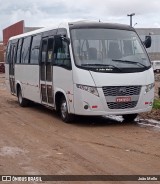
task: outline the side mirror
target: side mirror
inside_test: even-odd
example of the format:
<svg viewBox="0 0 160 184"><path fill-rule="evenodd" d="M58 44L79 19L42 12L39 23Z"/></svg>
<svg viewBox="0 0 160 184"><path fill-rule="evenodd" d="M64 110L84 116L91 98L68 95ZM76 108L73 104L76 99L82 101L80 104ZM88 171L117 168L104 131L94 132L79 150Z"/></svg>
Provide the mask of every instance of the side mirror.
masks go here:
<svg viewBox="0 0 160 184"><path fill-rule="evenodd" d="M66 37L62 36L61 35L62 40L66 41L68 44L69 46L70 42L70 39Z"/></svg>
<svg viewBox="0 0 160 184"><path fill-rule="evenodd" d="M56 39L58 39L60 43L62 40L63 40L67 42L69 45L70 43L70 39L64 36L60 35L56 35L55 38Z"/></svg>
<svg viewBox="0 0 160 184"><path fill-rule="evenodd" d="M145 36L145 41L143 42L146 48L147 48L151 47L151 36Z"/></svg>

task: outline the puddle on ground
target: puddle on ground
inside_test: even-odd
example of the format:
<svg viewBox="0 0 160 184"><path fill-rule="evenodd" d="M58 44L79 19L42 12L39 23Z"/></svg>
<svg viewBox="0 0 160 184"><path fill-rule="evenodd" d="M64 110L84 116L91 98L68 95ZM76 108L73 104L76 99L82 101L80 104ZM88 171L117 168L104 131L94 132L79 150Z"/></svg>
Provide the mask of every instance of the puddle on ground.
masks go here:
<svg viewBox="0 0 160 184"><path fill-rule="evenodd" d="M139 117L137 117L135 121L135 123L141 127L149 127L155 129L153 130L157 130L160 131L160 121L159 121L152 119L142 119ZM122 123L123 121L123 120L122 116L108 115L109 116L105 116L106 118Z"/></svg>
<svg viewBox="0 0 160 184"><path fill-rule="evenodd" d="M109 115L104 117L106 117L106 118L120 122L124 121L123 120L122 116Z"/></svg>
<svg viewBox="0 0 160 184"><path fill-rule="evenodd" d="M137 123L142 127L151 127L155 129L153 130L157 130L160 131L160 121L155 120L151 119L139 119L139 121Z"/></svg>

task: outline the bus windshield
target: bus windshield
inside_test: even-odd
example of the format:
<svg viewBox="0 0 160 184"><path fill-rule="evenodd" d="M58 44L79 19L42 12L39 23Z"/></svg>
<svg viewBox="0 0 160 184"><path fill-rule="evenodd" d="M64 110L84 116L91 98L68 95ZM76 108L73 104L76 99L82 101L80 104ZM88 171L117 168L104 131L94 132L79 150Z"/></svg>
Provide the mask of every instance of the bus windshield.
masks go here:
<svg viewBox="0 0 160 184"><path fill-rule="evenodd" d="M111 29L99 28L84 28L80 29L71 29L71 35L73 51L76 66L86 69L90 70L110 72L132 72L143 71L151 67L151 65L145 50L140 39L134 31L126 30Z"/></svg>

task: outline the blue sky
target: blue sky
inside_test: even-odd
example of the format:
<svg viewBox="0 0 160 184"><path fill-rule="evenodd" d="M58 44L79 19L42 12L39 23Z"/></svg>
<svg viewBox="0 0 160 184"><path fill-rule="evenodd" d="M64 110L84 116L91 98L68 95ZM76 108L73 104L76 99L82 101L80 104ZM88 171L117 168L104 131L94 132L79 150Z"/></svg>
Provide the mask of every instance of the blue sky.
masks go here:
<svg viewBox="0 0 160 184"><path fill-rule="evenodd" d="M91 20L99 20L99 19L103 22L111 22L118 23L129 24L129 18L126 14L135 13L135 15L133 18L133 25L138 28L138 27L142 28L149 27L160 28L160 0L154 0L150 1L142 0L136 0L132 1L126 0L82 0L78 1L72 0L27 0L23 1L17 0L0 0L0 41L2 38L2 30L12 24L16 23L17 21L24 20L26 27L45 27L55 25L62 22L67 21L72 21L84 19Z"/></svg>

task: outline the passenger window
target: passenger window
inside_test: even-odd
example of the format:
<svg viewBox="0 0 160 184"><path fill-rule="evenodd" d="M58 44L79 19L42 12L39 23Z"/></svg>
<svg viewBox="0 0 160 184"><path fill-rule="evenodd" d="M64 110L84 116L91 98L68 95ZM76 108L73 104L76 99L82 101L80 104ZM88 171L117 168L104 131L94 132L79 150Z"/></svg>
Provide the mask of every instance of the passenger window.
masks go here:
<svg viewBox="0 0 160 184"><path fill-rule="evenodd" d="M6 63L11 63L11 57L12 49L12 45L10 43L8 50L8 54L7 58L8 62Z"/></svg>
<svg viewBox="0 0 160 184"><path fill-rule="evenodd" d="M69 50L69 43L68 45L67 41L59 39L61 38L56 38L58 39L55 39L54 55L54 64L56 65L65 67L70 69L71 67L71 62Z"/></svg>
<svg viewBox="0 0 160 184"><path fill-rule="evenodd" d="M42 45L42 49L41 62L44 62L45 64L47 50L47 40L43 40Z"/></svg>
<svg viewBox="0 0 160 184"><path fill-rule="evenodd" d="M23 39L20 39L18 43L17 54L16 63L21 63L21 53L23 41Z"/></svg>
<svg viewBox="0 0 160 184"><path fill-rule="evenodd" d="M10 43L10 41L7 46L6 55L6 57L5 62L8 63L9 63L9 59L10 49L11 44Z"/></svg>
<svg viewBox="0 0 160 184"><path fill-rule="evenodd" d="M9 63L15 63L16 61L16 55L17 43L13 44L11 44L9 52L8 59Z"/></svg>
<svg viewBox="0 0 160 184"><path fill-rule="evenodd" d="M47 62L51 62L53 57L53 38L49 38L48 41L48 51L47 58Z"/></svg>
<svg viewBox="0 0 160 184"><path fill-rule="evenodd" d="M11 63L14 63L15 51L15 45L12 45L11 48L11 61L10 59Z"/></svg>
<svg viewBox="0 0 160 184"><path fill-rule="evenodd" d="M23 63L28 64L29 62L29 57L30 49L31 37L27 37L25 38L24 38L22 50L21 57L21 63Z"/></svg>
<svg viewBox="0 0 160 184"><path fill-rule="evenodd" d="M30 63L33 64L38 64L39 54L40 47L41 35L35 35L37 36L33 36L32 41L31 50L30 59Z"/></svg>

